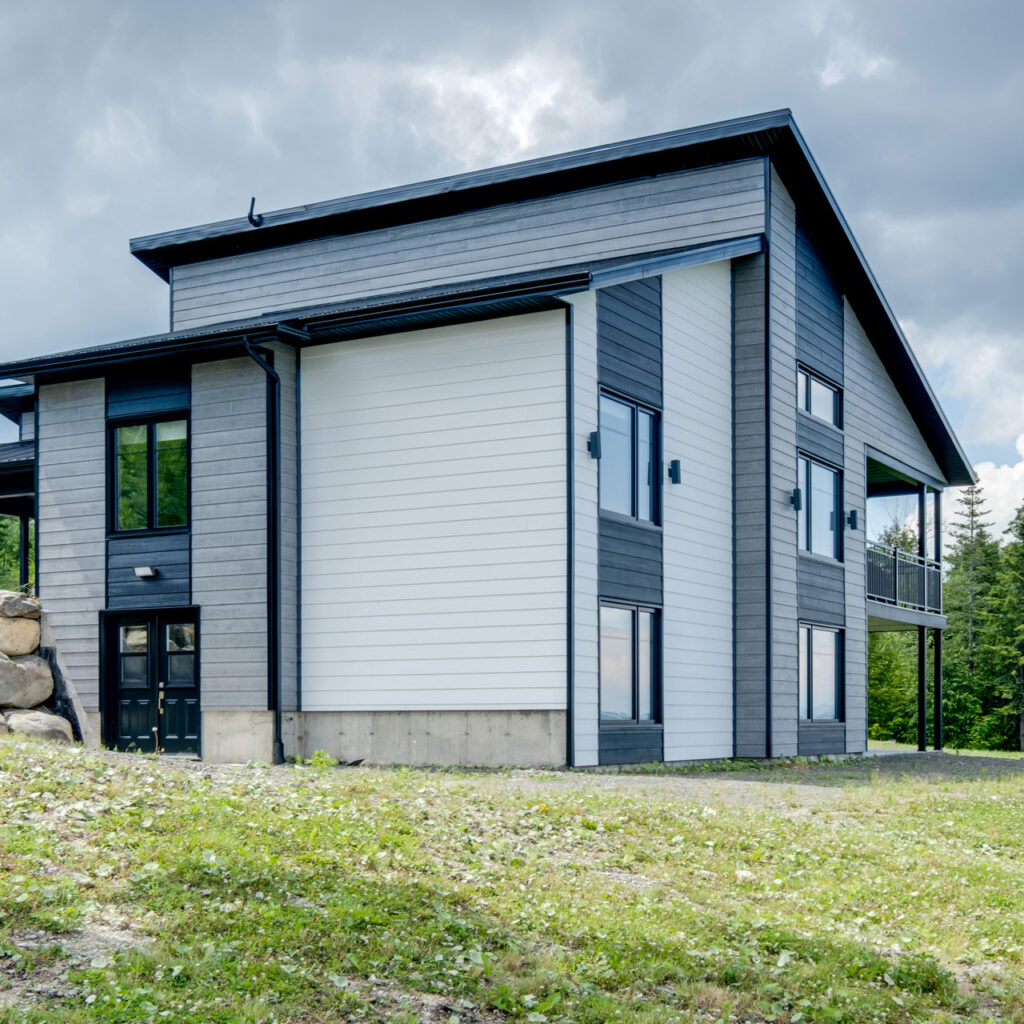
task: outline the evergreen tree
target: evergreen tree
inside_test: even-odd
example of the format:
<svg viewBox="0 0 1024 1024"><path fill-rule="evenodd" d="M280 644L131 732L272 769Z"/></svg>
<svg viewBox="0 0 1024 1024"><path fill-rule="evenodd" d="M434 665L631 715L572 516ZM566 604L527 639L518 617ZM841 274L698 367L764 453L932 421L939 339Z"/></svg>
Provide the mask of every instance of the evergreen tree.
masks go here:
<svg viewBox="0 0 1024 1024"><path fill-rule="evenodd" d="M944 635L944 730L947 744L954 747L980 746L989 748L1005 745L999 728L993 729L994 721L987 720L993 715L999 718L1003 701L993 675L987 624L1000 564L999 542L991 536L982 488L976 485L964 489L959 496L950 529L953 543L946 557L947 572L944 587L944 609L948 622Z"/></svg>
<svg viewBox="0 0 1024 1024"><path fill-rule="evenodd" d="M1024 750L1024 505L1018 508L1005 533L1010 539L1004 546L983 638L988 652L998 703L987 726L1003 746Z"/></svg>

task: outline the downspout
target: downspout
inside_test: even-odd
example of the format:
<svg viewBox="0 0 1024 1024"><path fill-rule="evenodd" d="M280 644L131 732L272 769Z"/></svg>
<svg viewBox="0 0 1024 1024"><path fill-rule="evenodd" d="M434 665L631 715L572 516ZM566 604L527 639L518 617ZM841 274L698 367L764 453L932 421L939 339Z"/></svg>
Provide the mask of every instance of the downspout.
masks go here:
<svg viewBox="0 0 1024 1024"><path fill-rule="evenodd" d="M765 597L765 707L766 711L765 734L765 757L769 759L773 756L773 606L774 558L772 528L773 481L772 474L772 304L771 271L772 252L771 237L772 211L771 160L764 157L765 230L764 283L765 331L764 397L765 471L766 578Z"/></svg>
<svg viewBox="0 0 1024 1024"><path fill-rule="evenodd" d="M242 337L243 345L247 353L267 375L267 592L268 614L268 702L273 713L273 762L280 765L285 761L282 735L281 662L281 607L280 486L281 382L278 373L253 346L249 337Z"/></svg>
<svg viewBox="0 0 1024 1024"><path fill-rule="evenodd" d="M574 698L575 664L574 659L575 637L574 623L575 615L574 574L575 568L574 537L574 465L575 461L574 418L574 331L573 308L570 303L566 308L565 339L566 400L567 518L566 522L567 540L567 563L566 586L567 607L566 652L567 685L566 704L566 767L572 769L575 765L574 716Z"/></svg>

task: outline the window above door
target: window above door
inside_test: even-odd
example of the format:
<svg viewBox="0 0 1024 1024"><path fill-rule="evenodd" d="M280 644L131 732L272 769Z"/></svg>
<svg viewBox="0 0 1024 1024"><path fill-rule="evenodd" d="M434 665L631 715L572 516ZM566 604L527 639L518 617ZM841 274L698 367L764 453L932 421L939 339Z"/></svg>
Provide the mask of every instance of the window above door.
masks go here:
<svg viewBox="0 0 1024 1024"><path fill-rule="evenodd" d="M110 526L113 532L136 532L180 528L188 526L189 500L189 433L187 417L180 416L145 422L115 423L111 425L109 456L111 468Z"/></svg>

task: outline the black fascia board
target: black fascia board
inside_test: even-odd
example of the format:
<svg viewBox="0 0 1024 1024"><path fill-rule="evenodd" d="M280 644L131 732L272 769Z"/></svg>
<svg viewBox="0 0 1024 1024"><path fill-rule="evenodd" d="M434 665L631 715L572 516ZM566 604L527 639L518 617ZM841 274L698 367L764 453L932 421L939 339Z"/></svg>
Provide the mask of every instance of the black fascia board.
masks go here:
<svg viewBox="0 0 1024 1024"><path fill-rule="evenodd" d="M313 344L357 334L377 334L382 323L392 329L460 321L564 307L558 296L589 289L590 271L576 269L553 274L518 275L514 278L467 283L461 289L448 286L265 314L261 317L152 336L0 364L0 377L53 381L74 379L115 366L146 360L181 356L195 361L222 358L233 353L245 354L245 342L268 342L276 339L278 324L310 333Z"/></svg>
<svg viewBox="0 0 1024 1024"><path fill-rule="evenodd" d="M789 131L780 134L770 157L785 185L800 205L802 215L813 228L827 254L828 260L844 293L950 485L965 486L977 482L976 474L945 416L853 234L795 123L790 122Z"/></svg>
<svg viewBox="0 0 1024 1024"><path fill-rule="evenodd" d="M792 123L791 111L785 109L498 167L264 214L261 227L254 227L245 217L131 239L130 252L166 281L175 266L288 245L317 238L358 233L499 206L503 206L604 185L763 156L771 149L777 134Z"/></svg>
<svg viewBox="0 0 1024 1024"><path fill-rule="evenodd" d="M15 424L19 424L21 415L33 408L35 399L35 388L30 384L16 384L12 385L0 386L0 414Z"/></svg>

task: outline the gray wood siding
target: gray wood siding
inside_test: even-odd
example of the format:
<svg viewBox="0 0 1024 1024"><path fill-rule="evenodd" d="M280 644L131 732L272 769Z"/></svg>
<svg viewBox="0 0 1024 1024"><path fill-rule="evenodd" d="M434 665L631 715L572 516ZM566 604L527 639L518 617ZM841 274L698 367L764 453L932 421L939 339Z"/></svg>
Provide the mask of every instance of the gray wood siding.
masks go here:
<svg viewBox="0 0 1024 1024"><path fill-rule="evenodd" d="M845 440L842 432L826 423L799 410L796 417L797 443L800 449L810 455L843 468L845 459Z"/></svg>
<svg viewBox="0 0 1024 1024"><path fill-rule="evenodd" d="M662 334L661 277L655 277L604 288L597 292L598 338L598 373L602 385L620 391L641 402L657 407L662 406Z"/></svg>
<svg viewBox="0 0 1024 1024"><path fill-rule="evenodd" d="M638 726L634 725L614 726L605 725L600 728L599 747L599 764L604 765L649 763L663 760L663 728L659 726Z"/></svg>
<svg viewBox="0 0 1024 1024"><path fill-rule="evenodd" d="M764 229L763 161L755 159L574 192L527 202L353 235L333 237L175 268L172 281L172 321L178 330L277 310L571 264L582 261L649 252L758 233Z"/></svg>
<svg viewBox="0 0 1024 1024"><path fill-rule="evenodd" d="M107 542L107 608L124 609L186 606L190 604L190 542L188 532L168 534L157 533L145 536L125 537L111 537ZM134 566L154 566L159 574L156 579L139 579L134 572Z"/></svg>
<svg viewBox="0 0 1024 1024"><path fill-rule="evenodd" d="M846 613L845 569L843 564L822 561L810 556L799 556L797 569L798 613L799 620L826 625L844 626Z"/></svg>
<svg viewBox="0 0 1024 1024"><path fill-rule="evenodd" d="M266 374L249 358L239 358L195 365L192 372L192 493L193 602L201 608L202 644L202 704L205 709L261 710L267 708L266 441Z"/></svg>
<svg viewBox="0 0 1024 1024"><path fill-rule="evenodd" d="M300 701L299 682L300 665L298 608L299 604L299 486L298 463L298 394L296 377L297 361L296 350L287 345L276 343L271 346L275 357L275 367L281 379L281 443L280 466L281 498L280 525L281 561L281 667L282 710L298 710Z"/></svg>
<svg viewBox="0 0 1024 1024"><path fill-rule="evenodd" d="M767 568L765 418L765 257L761 254L733 261L733 356L734 376L733 409L734 466L735 754L741 757L762 757L766 748L766 628Z"/></svg>
<svg viewBox="0 0 1024 1024"><path fill-rule="evenodd" d="M661 605L663 590L663 538L660 530L611 519L601 516L599 520L599 551L598 586L600 597L637 603Z"/></svg>
<svg viewBox="0 0 1024 1024"><path fill-rule="evenodd" d="M840 385L844 383L843 298L831 273L822 260L807 227L798 215L796 228L797 356L800 361Z"/></svg>
<svg viewBox="0 0 1024 1024"><path fill-rule="evenodd" d="M798 753L802 756L812 756L844 753L847 749L846 740L846 722L818 722L802 721L799 726Z"/></svg>
<svg viewBox="0 0 1024 1024"><path fill-rule="evenodd" d="M772 756L789 756L797 753L798 688L797 569L797 516L790 499L797 482L796 421L796 216L793 202L773 167L771 174L770 244L772 384L771 445L772 479L771 514L772 546Z"/></svg>
<svg viewBox="0 0 1024 1024"><path fill-rule="evenodd" d="M844 423L846 454L844 478L845 508L858 510L862 526L856 531L847 530L844 537L847 600L845 645L846 667L845 705L847 749L851 752L864 751L867 741L867 616L865 586L865 447L869 445L939 481L945 479L849 303L844 303L845 368Z"/></svg>
<svg viewBox="0 0 1024 1024"><path fill-rule="evenodd" d="M178 362L173 364L134 365L128 370L108 374L106 392L108 416L112 418L142 417L165 412L176 412L188 409L190 400L189 367Z"/></svg>
<svg viewBox="0 0 1024 1024"><path fill-rule="evenodd" d="M39 593L73 683L86 710L99 710L99 614L104 606L106 585L105 570L106 506L105 481L106 439L104 380L94 379L39 387L38 488L37 529L38 533Z"/></svg>
<svg viewBox="0 0 1024 1024"><path fill-rule="evenodd" d="M597 338L596 293L589 292L568 298L572 306L573 352L573 598L574 618L573 695L572 699L574 766L591 766L598 764L598 679L599 675L598 568L598 461L592 458L587 448L588 435L598 428Z"/></svg>

